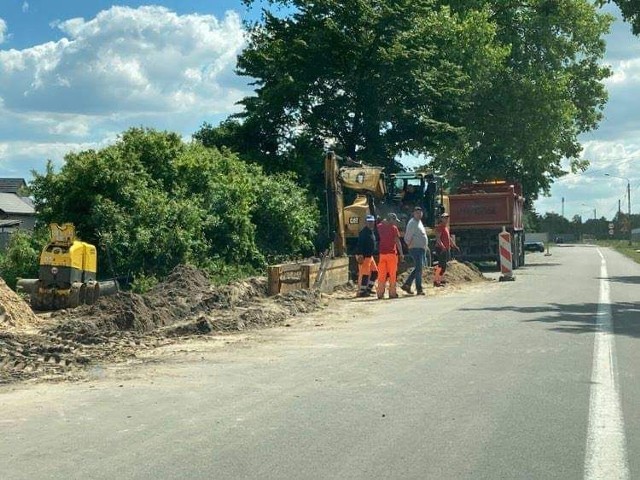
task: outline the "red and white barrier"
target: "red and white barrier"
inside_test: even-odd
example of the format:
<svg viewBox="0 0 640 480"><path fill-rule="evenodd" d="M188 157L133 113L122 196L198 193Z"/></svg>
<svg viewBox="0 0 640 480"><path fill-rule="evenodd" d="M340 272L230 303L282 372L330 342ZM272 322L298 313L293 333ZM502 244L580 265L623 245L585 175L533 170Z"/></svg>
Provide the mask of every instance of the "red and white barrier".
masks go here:
<svg viewBox="0 0 640 480"><path fill-rule="evenodd" d="M512 255L511 246L511 236L503 226L503 231L499 235L499 246L500 258L501 274L500 281L510 281L515 280L513 273Z"/></svg>

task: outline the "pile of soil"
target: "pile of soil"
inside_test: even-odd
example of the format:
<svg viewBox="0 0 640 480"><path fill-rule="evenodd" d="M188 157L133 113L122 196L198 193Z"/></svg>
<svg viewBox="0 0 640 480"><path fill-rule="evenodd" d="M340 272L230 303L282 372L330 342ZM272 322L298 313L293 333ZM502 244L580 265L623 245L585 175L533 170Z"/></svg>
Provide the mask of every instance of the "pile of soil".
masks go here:
<svg viewBox="0 0 640 480"><path fill-rule="evenodd" d="M95 305L82 307L69 311L56 312L34 333L25 331L17 332L0 331L0 383L33 377L52 376L56 378L72 375L89 364L104 361L120 361L135 357L136 352L174 341L176 337L206 334L213 332L231 332L280 324L292 316L317 310L325 305L320 293L313 291L298 291L272 297L266 295L267 283L265 278L253 278L223 286L214 286L203 272L193 267L179 266L161 283L143 295L126 292L100 299Z"/></svg>
<svg viewBox="0 0 640 480"><path fill-rule="evenodd" d="M135 332L140 333L151 332L163 327L168 327L201 314L209 314L213 311L234 310L255 302L266 297L266 280L262 278L254 278L244 281L222 286L213 286L210 281L203 272L193 267L180 265L165 280L143 295L127 292L123 292L113 296L101 298L95 305L82 307L66 314L67 318L54 327L54 332L62 338L71 339L87 344L100 343L121 332Z"/></svg>
<svg viewBox="0 0 640 480"><path fill-rule="evenodd" d="M0 279L0 332L8 330L23 329L28 329L34 327L39 323L38 318L33 312L27 303L17 294L7 286L4 280Z"/></svg>
<svg viewBox="0 0 640 480"><path fill-rule="evenodd" d="M483 275L476 265L468 262L460 262L453 260L448 263L445 278L450 284L459 284L471 282L488 281Z"/></svg>
<svg viewBox="0 0 640 480"><path fill-rule="evenodd" d="M449 285L458 285L473 282L487 281L488 279L482 275L482 272L475 265L471 263L453 260L447 263L447 270L445 275L445 279ZM428 267L423 270L423 282L425 282L427 286L431 284L434 272L434 267ZM412 268L409 269L398 276L398 283L404 282L411 272Z"/></svg>

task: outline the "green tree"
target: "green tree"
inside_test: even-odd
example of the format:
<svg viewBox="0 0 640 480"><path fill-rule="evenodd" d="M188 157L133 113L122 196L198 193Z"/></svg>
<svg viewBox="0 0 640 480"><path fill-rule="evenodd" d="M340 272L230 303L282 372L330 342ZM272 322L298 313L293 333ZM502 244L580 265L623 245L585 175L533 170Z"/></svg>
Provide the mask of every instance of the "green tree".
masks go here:
<svg viewBox="0 0 640 480"><path fill-rule="evenodd" d="M306 136L351 157L396 168L395 158L402 152L433 153L456 138L460 128L460 115L471 100L472 85L484 83L506 53L506 48L494 46L495 29L489 21L489 10L453 13L447 8L437 8L434 0L356 0L349 2L334 0L276 0L270 3L294 7L295 13L283 19L265 10L263 21L253 26L249 33L249 44L238 60L238 73L255 79L256 95L244 99L245 112L241 116L259 138L269 142L260 149L273 152L290 150L300 136Z"/></svg>
<svg viewBox="0 0 640 480"><path fill-rule="evenodd" d="M523 181L528 204L541 192L547 192L553 180L567 173L562 161L568 158L570 171L586 168L577 136L598 126L606 96L603 81L610 71L600 64L605 48L603 39L611 20L587 0L535 0L515 2L499 0L357 0L349 3L336 0L270 0L269 4L292 6L295 13L283 18L267 10L262 21L251 27L248 46L238 59L238 73L255 78L256 95L244 99L243 127L255 135L257 149L272 156L295 147L295 141L301 134L347 155L393 168L400 153L423 154L432 161L430 165L462 181L507 178Z"/></svg>
<svg viewBox="0 0 640 480"><path fill-rule="evenodd" d="M640 34L640 6L637 0L599 0L597 3L602 6L608 3L615 3L621 10L624 20L631 24L633 33L636 35Z"/></svg>
<svg viewBox="0 0 640 480"><path fill-rule="evenodd" d="M242 160L259 165L268 173L284 173L293 172L300 183L311 188L315 195L320 195L324 187L322 158L324 153L322 142L315 138L301 134L292 139L292 144L287 148L280 148L277 143L278 138L263 134L256 122L251 119L246 119L241 122L237 119L229 118L216 127L205 122L193 136L194 140L209 148L228 149L237 153Z"/></svg>
<svg viewBox="0 0 640 480"><path fill-rule="evenodd" d="M561 215L551 212L547 212L540 220L540 232L547 232L553 235L575 233L575 228L572 228L571 222ZM574 223L576 222L576 218L574 216ZM581 220L578 216L579 224Z"/></svg>
<svg viewBox="0 0 640 480"><path fill-rule="evenodd" d="M512 2L500 0L443 0L442 2L461 12L478 9L490 9L497 32L495 42L509 48L509 55L504 58L502 68L493 71L495 76L475 90L473 99L462 123L465 127L461 145L449 155L436 157L435 165L465 180L484 180L494 178L516 179L522 182L529 204L541 192L548 192L553 180L565 174L563 160L568 159L570 171L585 169L588 163L580 159L581 147L578 136L597 127L607 95L603 81L611 72L600 64L605 51L604 35L610 26L611 18L598 12L596 7L589 0L536 0Z"/></svg>

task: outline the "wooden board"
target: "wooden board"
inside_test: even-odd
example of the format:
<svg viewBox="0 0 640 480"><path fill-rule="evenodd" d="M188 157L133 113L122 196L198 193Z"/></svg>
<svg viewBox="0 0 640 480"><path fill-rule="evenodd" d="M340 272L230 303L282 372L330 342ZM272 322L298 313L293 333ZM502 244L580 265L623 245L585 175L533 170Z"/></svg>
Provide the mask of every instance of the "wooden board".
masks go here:
<svg viewBox="0 0 640 480"><path fill-rule="evenodd" d="M301 289L312 289L320 272L320 262L317 263L300 263L284 264L269 266L267 271L268 275L268 295L275 295ZM330 259L327 264L322 283L318 288L324 292L331 292L335 287L346 284L349 279L349 260L346 256L340 258Z"/></svg>

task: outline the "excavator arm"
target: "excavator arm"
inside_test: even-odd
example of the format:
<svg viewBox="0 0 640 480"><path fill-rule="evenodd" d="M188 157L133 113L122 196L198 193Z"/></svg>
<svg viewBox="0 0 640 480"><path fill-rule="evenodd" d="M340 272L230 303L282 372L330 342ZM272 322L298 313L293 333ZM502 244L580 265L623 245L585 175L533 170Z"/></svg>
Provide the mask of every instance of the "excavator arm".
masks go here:
<svg viewBox="0 0 640 480"><path fill-rule="evenodd" d="M375 199L383 198L386 193L383 168L365 165L348 159L344 160L339 157L333 152L328 152L325 158L325 186L327 210L327 230L329 237L333 239L334 256L342 256L346 254L346 229L347 221L352 222L355 218L359 227L364 226L364 218L360 218L362 214L351 216L348 220L345 218L344 189L352 190L361 197L355 201L361 203L366 198L367 209L358 209L363 211L368 210L371 214L375 214Z"/></svg>

